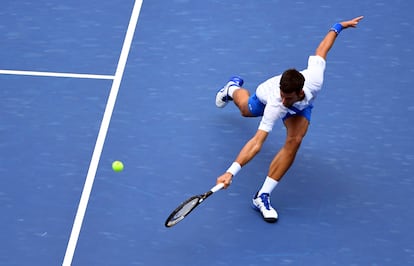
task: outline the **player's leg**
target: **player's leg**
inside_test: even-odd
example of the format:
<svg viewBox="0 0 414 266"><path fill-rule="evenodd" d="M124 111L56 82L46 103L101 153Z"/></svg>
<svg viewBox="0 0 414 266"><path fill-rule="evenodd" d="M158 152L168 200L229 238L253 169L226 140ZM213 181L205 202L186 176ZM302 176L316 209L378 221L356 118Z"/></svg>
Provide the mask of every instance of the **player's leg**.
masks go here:
<svg viewBox="0 0 414 266"><path fill-rule="evenodd" d="M284 145L275 156L270 165L268 174L260 190L256 194L253 199L253 206L262 213L264 220L268 222L276 222L278 218L278 215L275 209L271 206L270 199L271 193L293 163L297 152L306 133L309 125L310 113L310 108L308 117L300 115L287 117L284 121L287 131L286 141Z"/></svg>
<svg viewBox="0 0 414 266"><path fill-rule="evenodd" d="M303 139L306 134L309 125L309 121L303 116L292 116L284 120L284 123L287 130L287 134L286 139L284 145L278 153L273 159L269 168L268 176L277 181L280 181L292 164L295 158Z"/></svg>
<svg viewBox="0 0 414 266"><path fill-rule="evenodd" d="M243 88L242 88L234 90L232 95L234 103L238 108L239 109L242 116L247 117L254 117L259 115L252 114L252 113L249 107L249 102L251 102L251 97L249 91Z"/></svg>
<svg viewBox="0 0 414 266"><path fill-rule="evenodd" d="M222 108L226 106L229 101L233 101L240 111L241 115L247 117L253 117L262 116L264 109L265 105L257 98L255 94L251 96L248 90L242 87L243 83L242 79L238 77L233 77L224 87L217 92L216 99L216 107Z"/></svg>

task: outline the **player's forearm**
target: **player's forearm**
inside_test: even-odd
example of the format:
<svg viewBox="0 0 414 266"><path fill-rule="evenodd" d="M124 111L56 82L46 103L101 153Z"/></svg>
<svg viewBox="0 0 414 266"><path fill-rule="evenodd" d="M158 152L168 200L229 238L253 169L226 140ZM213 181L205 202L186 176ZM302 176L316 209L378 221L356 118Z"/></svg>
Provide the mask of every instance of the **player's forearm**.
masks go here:
<svg viewBox="0 0 414 266"><path fill-rule="evenodd" d="M236 162L243 166L249 162L250 160L254 158L257 153L261 150L262 144L258 142L255 138L253 138L247 142L240 152L236 159Z"/></svg>
<svg viewBox="0 0 414 266"><path fill-rule="evenodd" d="M260 151L268 135L268 132L259 129L254 136L254 137L249 140L244 146L240 152L236 159L236 162L242 166L243 166L249 162L250 160L254 158L256 154Z"/></svg>
<svg viewBox="0 0 414 266"><path fill-rule="evenodd" d="M329 51L332 47L336 39L337 35L334 31L329 31L325 37L321 42L317 48L315 54L319 56L320 56L326 60L327 55Z"/></svg>
<svg viewBox="0 0 414 266"><path fill-rule="evenodd" d="M264 141L266 138L268 133L263 131L259 130L254 137L247 142L242 149L236 159L223 175L218 178L217 181L219 183L224 183L225 188L230 185L232 177L233 177L240 171L242 167L255 157L256 154L260 151Z"/></svg>
<svg viewBox="0 0 414 266"><path fill-rule="evenodd" d="M320 56L324 58L326 60L327 55L329 51L332 47L337 37L343 29L345 29L351 27L353 28L357 26L359 22L363 19L363 16L360 16L348 21L342 21L344 22L334 24L329 30L329 31L316 50L315 54Z"/></svg>

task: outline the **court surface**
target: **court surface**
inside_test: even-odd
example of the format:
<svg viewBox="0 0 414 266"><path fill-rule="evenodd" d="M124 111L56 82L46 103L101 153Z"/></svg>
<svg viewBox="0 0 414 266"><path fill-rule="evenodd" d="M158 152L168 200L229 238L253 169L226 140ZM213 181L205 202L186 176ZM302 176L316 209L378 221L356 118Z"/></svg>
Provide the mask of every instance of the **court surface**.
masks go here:
<svg viewBox="0 0 414 266"><path fill-rule="evenodd" d="M145 0L142 4L132 0L96 1L17 1L5 0L0 11L0 49L0 157L0 265L311 265L414 265L413 219L414 174L414 55L413 4L409 1L299 1L234 1ZM294 164L272 195L272 203L281 216L277 224L266 224L250 206L251 198L263 182L269 163L284 141L285 131L281 122L277 123L260 154L240 172L229 189L217 192L181 223L171 228L164 228L165 217L182 201L194 194L203 193L215 184L215 180L232 162L242 146L256 131L260 119L241 118L233 104L219 110L214 105L215 93L233 75L241 75L252 92L260 82L291 67L305 68L308 59L333 23L361 15L366 16L358 28L343 31L329 54L323 89L315 103L311 125ZM123 160L126 169L119 174L110 169L113 160ZM78 213L84 207L84 217Z"/></svg>

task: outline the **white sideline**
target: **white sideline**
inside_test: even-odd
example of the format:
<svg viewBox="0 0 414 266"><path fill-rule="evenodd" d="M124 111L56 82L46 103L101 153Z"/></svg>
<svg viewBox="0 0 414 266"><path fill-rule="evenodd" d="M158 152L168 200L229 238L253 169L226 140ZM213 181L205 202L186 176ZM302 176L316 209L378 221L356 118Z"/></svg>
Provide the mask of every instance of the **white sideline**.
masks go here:
<svg viewBox="0 0 414 266"><path fill-rule="evenodd" d="M71 265L85 214L92 188L102 151L112 114L123 75L128 57L139 16L143 0L136 0L133 9L126 35L122 49L110 92L102 121L92 157L84 186L70 237L63 262L62 266L67 266Z"/></svg>

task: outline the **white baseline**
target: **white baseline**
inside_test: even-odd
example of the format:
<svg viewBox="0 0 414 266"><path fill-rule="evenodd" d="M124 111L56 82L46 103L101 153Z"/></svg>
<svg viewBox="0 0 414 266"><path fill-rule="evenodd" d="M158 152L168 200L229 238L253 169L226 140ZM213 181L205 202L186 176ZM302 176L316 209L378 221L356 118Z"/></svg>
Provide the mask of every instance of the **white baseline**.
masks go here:
<svg viewBox="0 0 414 266"><path fill-rule="evenodd" d="M16 75L33 76L54 77L76 78L91 79L103 79L110 80L114 79L115 76L111 75L107 75L87 74L67 73L51 72L32 71L14 70L13 70L0 70L0 74L9 75Z"/></svg>

